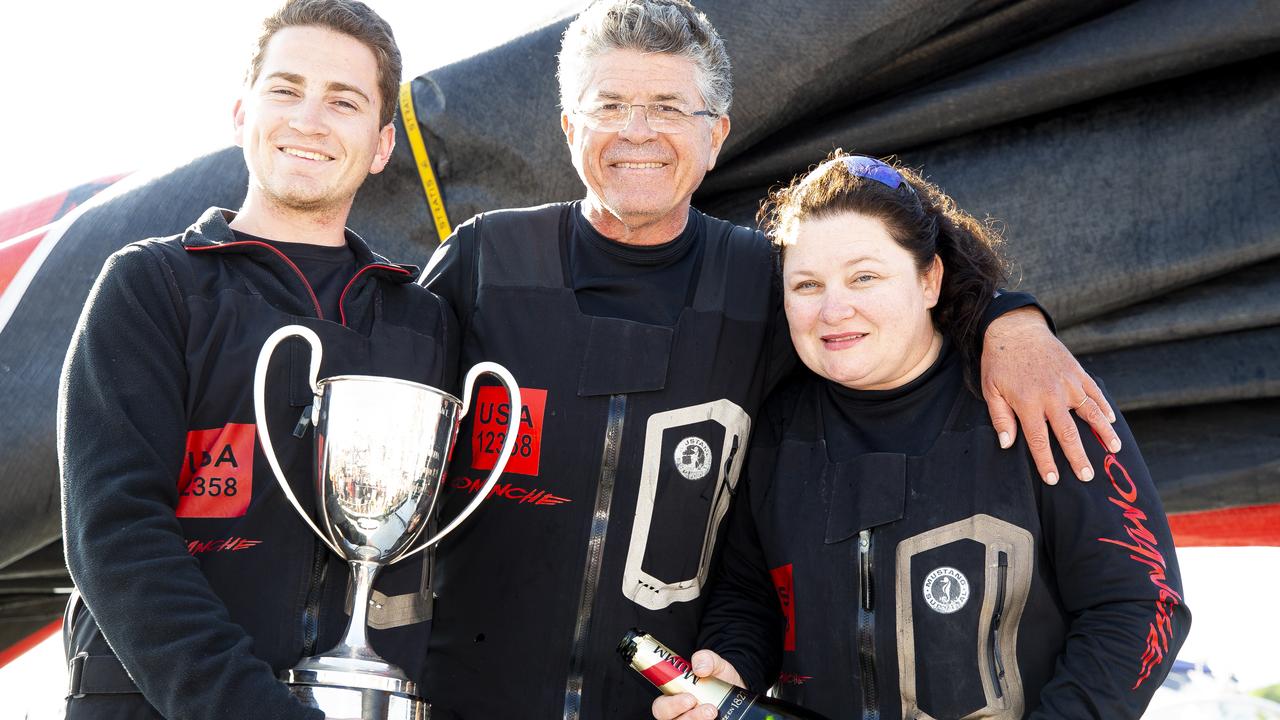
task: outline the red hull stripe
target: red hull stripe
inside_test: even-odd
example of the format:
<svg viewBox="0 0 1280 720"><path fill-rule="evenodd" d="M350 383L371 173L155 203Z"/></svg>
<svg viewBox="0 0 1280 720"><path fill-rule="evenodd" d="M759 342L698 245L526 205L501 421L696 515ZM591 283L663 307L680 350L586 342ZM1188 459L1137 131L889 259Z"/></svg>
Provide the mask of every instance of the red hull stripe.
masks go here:
<svg viewBox="0 0 1280 720"><path fill-rule="evenodd" d="M64 192L0 213L0 242L8 240L48 224L57 218L60 210L66 202L68 193Z"/></svg>
<svg viewBox="0 0 1280 720"><path fill-rule="evenodd" d="M122 174L105 177L83 184L67 191L0 212L0 242L13 238L53 222L75 209L79 203L85 201L126 176ZM75 197L74 201L68 203L68 197Z"/></svg>
<svg viewBox="0 0 1280 720"><path fill-rule="evenodd" d="M42 228L34 232L8 240L0 242L0 295L2 295L24 264L47 234L47 228Z"/></svg>
<svg viewBox="0 0 1280 720"><path fill-rule="evenodd" d="M51 636L61 628L62 620L58 619L34 632L16 643L0 652L0 669L5 666Z"/></svg>
<svg viewBox="0 0 1280 720"><path fill-rule="evenodd" d="M1280 503L1184 513L1169 514L1169 522L1177 547L1230 546L1280 546Z"/></svg>

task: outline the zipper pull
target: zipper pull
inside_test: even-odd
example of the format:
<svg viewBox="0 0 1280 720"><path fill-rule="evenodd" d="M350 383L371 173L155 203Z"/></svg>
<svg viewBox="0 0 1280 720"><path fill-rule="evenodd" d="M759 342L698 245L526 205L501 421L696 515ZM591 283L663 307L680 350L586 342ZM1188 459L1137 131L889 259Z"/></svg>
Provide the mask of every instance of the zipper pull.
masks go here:
<svg viewBox="0 0 1280 720"><path fill-rule="evenodd" d="M871 546L871 528L860 530L858 543L859 553L859 564L860 584L862 607L866 610L872 610L872 577Z"/></svg>
<svg viewBox="0 0 1280 720"><path fill-rule="evenodd" d="M728 482L731 475L734 461L739 450L739 435L734 434L730 450L725 463L725 469L723 477L723 481L727 488L731 496L736 495L736 489Z"/></svg>
<svg viewBox="0 0 1280 720"><path fill-rule="evenodd" d="M292 434L297 438L302 439L305 435L308 427L311 423L312 405L308 405L303 410L299 419L296 424Z"/></svg>

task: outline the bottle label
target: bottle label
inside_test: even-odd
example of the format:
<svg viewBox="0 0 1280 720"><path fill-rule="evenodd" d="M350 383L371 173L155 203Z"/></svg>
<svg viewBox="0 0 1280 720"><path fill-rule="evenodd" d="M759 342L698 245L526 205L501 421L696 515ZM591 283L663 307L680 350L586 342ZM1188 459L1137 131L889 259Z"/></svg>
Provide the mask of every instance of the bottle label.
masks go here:
<svg viewBox="0 0 1280 720"><path fill-rule="evenodd" d="M734 687L730 694L718 708L719 720L741 720L755 703L757 695L745 689Z"/></svg>
<svg viewBox="0 0 1280 720"><path fill-rule="evenodd" d="M705 703L721 708L721 712L733 702L735 687L716 678L701 678L694 674L688 661L656 641L648 635L636 638L637 649L632 659L632 666L667 696L686 692L694 695L700 704ZM746 699L737 701L744 712L753 695L743 689ZM741 714L721 715L726 718L740 718Z"/></svg>

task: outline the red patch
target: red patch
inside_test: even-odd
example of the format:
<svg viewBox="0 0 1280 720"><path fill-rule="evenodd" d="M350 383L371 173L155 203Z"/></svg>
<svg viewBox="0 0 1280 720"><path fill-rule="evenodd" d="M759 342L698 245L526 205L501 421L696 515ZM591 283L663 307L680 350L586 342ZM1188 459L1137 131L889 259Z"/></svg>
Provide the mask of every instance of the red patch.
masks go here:
<svg viewBox="0 0 1280 720"><path fill-rule="evenodd" d="M489 470L494 467L505 439L511 411L506 390L501 387L488 386L479 388L474 409L475 417L472 436L472 468L479 470ZM535 476L539 475L540 448L547 389L519 388L523 405L518 425L519 435L504 472Z"/></svg>
<svg viewBox="0 0 1280 720"><path fill-rule="evenodd" d="M178 482L179 500L176 512L177 517L223 518L239 517L245 514L252 498L253 478L253 455L256 432L255 424L229 423L222 428L189 431L182 469Z"/></svg>
<svg viewBox="0 0 1280 720"><path fill-rule="evenodd" d="M793 576L793 564L790 563L770 570L786 623L784 642L784 651L794 651L796 647L795 612Z"/></svg>

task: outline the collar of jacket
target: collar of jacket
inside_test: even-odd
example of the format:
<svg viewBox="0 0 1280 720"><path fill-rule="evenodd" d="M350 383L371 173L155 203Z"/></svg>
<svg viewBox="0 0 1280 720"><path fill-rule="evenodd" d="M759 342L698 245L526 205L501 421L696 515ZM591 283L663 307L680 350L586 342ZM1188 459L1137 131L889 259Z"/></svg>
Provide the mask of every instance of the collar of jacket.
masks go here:
<svg viewBox="0 0 1280 720"><path fill-rule="evenodd" d="M268 259L272 262L282 262L282 257L278 253L258 243L238 241L229 225L236 215L234 211L211 206L203 215L181 235L181 243L187 250L198 249L204 251L250 254L257 259ZM357 261L357 275L378 274L390 282L401 283L414 282L420 273L416 265L393 263L372 251L361 237L348 228L344 230L346 240Z"/></svg>

